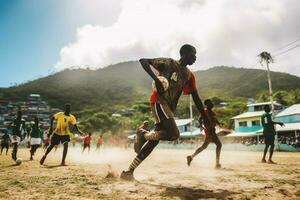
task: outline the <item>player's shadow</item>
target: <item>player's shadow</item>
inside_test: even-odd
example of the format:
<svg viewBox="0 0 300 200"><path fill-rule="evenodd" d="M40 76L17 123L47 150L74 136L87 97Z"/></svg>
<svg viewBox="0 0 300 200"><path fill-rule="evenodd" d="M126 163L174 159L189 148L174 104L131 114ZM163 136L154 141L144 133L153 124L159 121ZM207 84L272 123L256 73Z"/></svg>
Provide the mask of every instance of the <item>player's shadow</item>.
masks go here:
<svg viewBox="0 0 300 200"><path fill-rule="evenodd" d="M186 200L203 199L211 198L216 199L226 199L226 197L228 197L232 195L239 194L238 192L235 192L221 189L217 190L207 190L199 188L192 187L172 186L167 186L158 184L144 183L142 184L145 184L150 185L155 187L164 188L164 191L161 192L161 195L165 197L174 198L178 198L182 200ZM143 182L138 182L141 183Z"/></svg>
<svg viewBox="0 0 300 200"><path fill-rule="evenodd" d="M208 190L197 188L183 187L177 186L179 187L166 187L162 194L164 196L172 198L176 198L176 197L182 200L199 199L205 199L209 198L218 199L225 199L230 196L238 193L226 190L218 190L214 191L212 190Z"/></svg>
<svg viewBox="0 0 300 200"><path fill-rule="evenodd" d="M50 169L55 168L62 167L66 167L59 164L56 165L45 165L42 167Z"/></svg>
<svg viewBox="0 0 300 200"><path fill-rule="evenodd" d="M44 168L48 168L49 169L63 167L61 168L72 166L74 165L65 165L57 164L55 165L43 165Z"/></svg>

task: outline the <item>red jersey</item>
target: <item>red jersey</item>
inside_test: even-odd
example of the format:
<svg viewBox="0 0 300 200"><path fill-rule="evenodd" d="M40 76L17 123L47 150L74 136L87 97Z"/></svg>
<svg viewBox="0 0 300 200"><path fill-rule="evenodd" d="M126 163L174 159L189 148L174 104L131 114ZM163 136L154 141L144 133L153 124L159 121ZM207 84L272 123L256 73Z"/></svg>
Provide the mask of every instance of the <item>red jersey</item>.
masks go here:
<svg viewBox="0 0 300 200"><path fill-rule="evenodd" d="M91 142L91 138L92 140L91 136L85 136L84 139L84 144L90 144Z"/></svg>

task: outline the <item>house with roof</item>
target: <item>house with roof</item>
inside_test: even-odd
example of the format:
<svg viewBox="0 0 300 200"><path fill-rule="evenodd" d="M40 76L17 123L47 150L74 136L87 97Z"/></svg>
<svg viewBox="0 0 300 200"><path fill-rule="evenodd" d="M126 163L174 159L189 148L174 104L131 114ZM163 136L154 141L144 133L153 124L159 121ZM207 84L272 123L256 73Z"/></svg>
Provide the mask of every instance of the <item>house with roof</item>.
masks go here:
<svg viewBox="0 0 300 200"><path fill-rule="evenodd" d="M258 135L261 134L256 132L262 129L261 117L264 112L264 106L266 105L270 105L271 107L271 102L263 102L261 103L252 103L247 105L248 109L248 111L239 115L233 117L234 123L234 130L231 134L227 135L229 136L245 137ZM276 102L274 102L275 113L278 113L283 110L284 107L280 104Z"/></svg>

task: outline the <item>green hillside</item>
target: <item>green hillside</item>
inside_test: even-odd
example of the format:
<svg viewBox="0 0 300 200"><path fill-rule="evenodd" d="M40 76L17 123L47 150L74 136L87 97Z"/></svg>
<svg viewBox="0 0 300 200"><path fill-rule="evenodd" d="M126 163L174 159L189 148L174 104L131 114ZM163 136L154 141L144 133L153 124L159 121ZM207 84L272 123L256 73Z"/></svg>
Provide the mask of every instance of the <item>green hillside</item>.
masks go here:
<svg viewBox="0 0 300 200"><path fill-rule="evenodd" d="M83 108L93 108L97 107L100 110L109 110L119 106L124 106L131 105L135 102L140 100L144 101L148 99L151 87L151 80L141 67L138 62L131 61L109 66L105 68L96 70L82 69L70 69L17 86L3 89L0 90L0 99L24 100L29 93L38 93L54 107L62 107L64 103L70 102L77 111ZM195 72L199 92L201 97L217 97L227 99L241 97L254 97L258 94L268 89L265 70L225 67L215 67L207 70ZM272 72L273 86L273 90L284 90L288 91L300 88L300 78L286 73Z"/></svg>

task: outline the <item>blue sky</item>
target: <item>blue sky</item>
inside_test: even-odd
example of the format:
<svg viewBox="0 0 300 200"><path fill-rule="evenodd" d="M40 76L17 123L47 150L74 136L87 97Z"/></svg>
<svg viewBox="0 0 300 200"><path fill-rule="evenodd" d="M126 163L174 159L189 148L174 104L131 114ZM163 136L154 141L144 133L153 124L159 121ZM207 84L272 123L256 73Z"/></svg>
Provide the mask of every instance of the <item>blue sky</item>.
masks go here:
<svg viewBox="0 0 300 200"><path fill-rule="evenodd" d="M221 65L254 68L262 68L257 62L257 55L262 51L272 51L300 38L300 24L296 22L300 16L299 10L300 0L274 0L270 1L256 0L245 0L241 1L231 0L161 0L154 5L153 0L69 0L0 0L0 75L0 87L7 87L43 76L74 66L88 67L93 69L104 67L111 64L129 60L137 60L142 57L169 57L178 58L178 50L182 44L187 43L193 44L197 49L197 61L190 69L195 70L204 69ZM291 73L300 76L300 69L299 48L294 49L275 58L275 63L271 65L271 70ZM300 45L300 40L292 45L281 49L278 53L296 45Z"/></svg>
<svg viewBox="0 0 300 200"><path fill-rule="evenodd" d="M58 53L61 47L69 42L74 36L71 30L73 26L66 26L65 20L58 20L63 17L62 11L58 9L54 3L36 0L26 1L28 0L18 1L13 0L7 1L1 0L0 13L0 64L1 70L0 87L6 87L12 85L10 84L18 83L38 77L38 76L47 74L54 70L53 66L58 59L59 54Z"/></svg>
<svg viewBox="0 0 300 200"><path fill-rule="evenodd" d="M44 76L57 70L53 67L59 59L59 53L62 47L75 40L76 36L76 29L85 24L93 24L100 23L105 25L105 22L101 21L96 14L86 12L82 11L79 1L65 0L0 0L0 74L2 75L0 79L0 87L7 87L16 83L21 83L25 81L35 79L40 76Z"/></svg>

